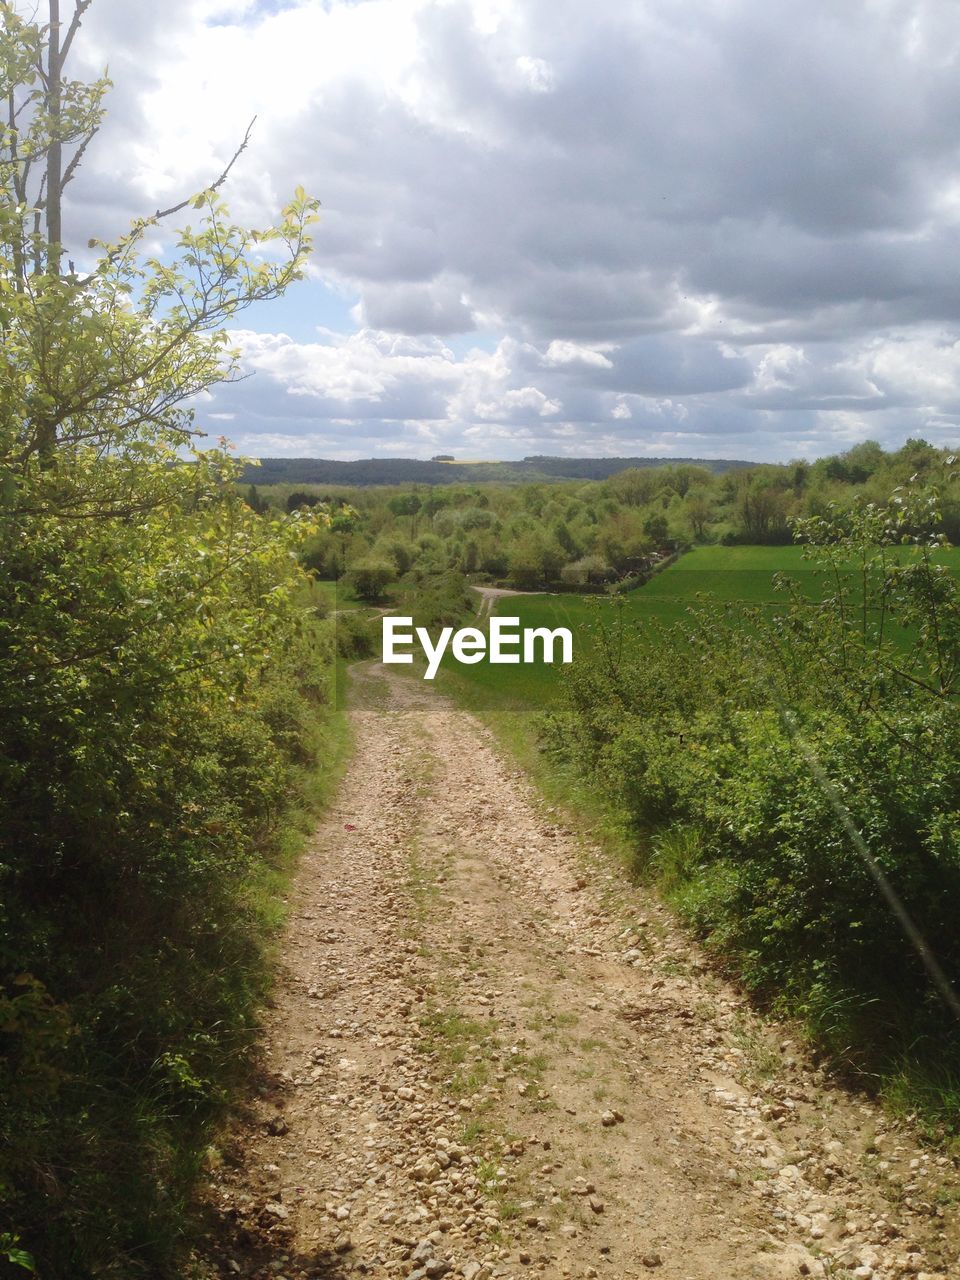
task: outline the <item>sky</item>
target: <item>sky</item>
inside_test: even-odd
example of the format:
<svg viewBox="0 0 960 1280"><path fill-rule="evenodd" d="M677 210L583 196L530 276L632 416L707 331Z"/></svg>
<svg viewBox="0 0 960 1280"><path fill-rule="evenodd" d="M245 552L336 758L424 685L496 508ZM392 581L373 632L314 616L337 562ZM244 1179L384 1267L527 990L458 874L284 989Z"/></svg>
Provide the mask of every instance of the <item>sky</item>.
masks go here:
<svg viewBox="0 0 960 1280"><path fill-rule="evenodd" d="M204 187L220 173L255 114L254 138L223 189L236 219L262 226L301 184L323 204L308 276L283 298L247 310L232 327L247 379L219 387L197 407L199 425L253 456L518 458L529 454L679 456L780 460L837 452L868 438L892 447L915 435L941 446L960 442L960 18L953 0L589 0L135 0L94 0L74 51L73 75L108 69L114 82L106 125L72 187L65 234L68 245L119 236L132 218Z"/></svg>

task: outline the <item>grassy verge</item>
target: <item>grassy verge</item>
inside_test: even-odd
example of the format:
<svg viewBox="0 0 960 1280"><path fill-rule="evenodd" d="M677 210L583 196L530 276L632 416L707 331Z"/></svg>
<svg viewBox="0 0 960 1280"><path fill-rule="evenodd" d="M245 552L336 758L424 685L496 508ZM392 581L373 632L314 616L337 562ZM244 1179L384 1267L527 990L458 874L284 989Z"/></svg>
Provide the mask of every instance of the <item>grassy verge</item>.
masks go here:
<svg viewBox="0 0 960 1280"><path fill-rule="evenodd" d="M544 754L539 748L536 713L494 710L476 696L476 686L451 674L442 683L443 691L492 730L502 751L531 779L546 809L559 814L572 830L595 845L637 881L651 885L681 921L695 926L698 884L695 873L678 867L666 856L651 863L649 841L630 826L627 818L602 791L571 767ZM857 1027L853 1024L825 1026L822 1010L812 1017L808 1006L782 1003L779 1013L806 1030L809 1049L815 1053L826 1051L826 1059L849 1085L877 1097L892 1115L911 1122L928 1141L960 1153L960 1070L945 1058L946 1042L910 1044L881 1068L866 1072L856 1063ZM725 973L736 978L735 960L722 956ZM660 841L664 852L671 840Z"/></svg>
<svg viewBox="0 0 960 1280"><path fill-rule="evenodd" d="M171 1243L167 1251L175 1257L204 1233L203 1219L207 1208L193 1201L193 1188L202 1169L216 1152L217 1135L237 1098L249 1088L258 1039L260 1011L274 983L279 950L288 913L290 884L319 818L335 796L350 759L353 743L347 712L347 663L339 657L329 670L329 687L324 711L314 722L309 749L310 760L299 769L290 788L290 802L261 858L252 868L241 890L240 905L245 916L252 946L244 1000L233 1011L240 1030L233 1062L225 1065L218 1083L218 1105L211 1109L187 1146L182 1183L184 1240ZM168 1274L183 1274L178 1268Z"/></svg>
<svg viewBox="0 0 960 1280"><path fill-rule="evenodd" d="M259 933L267 949L279 938L287 913L285 898L292 875L320 816L333 799L348 764L352 747L352 736L347 714L347 663L339 657L330 672L329 710L315 728L314 762L300 770L292 791L291 802L273 840L273 846L266 857L253 868L246 887L246 898L253 910Z"/></svg>

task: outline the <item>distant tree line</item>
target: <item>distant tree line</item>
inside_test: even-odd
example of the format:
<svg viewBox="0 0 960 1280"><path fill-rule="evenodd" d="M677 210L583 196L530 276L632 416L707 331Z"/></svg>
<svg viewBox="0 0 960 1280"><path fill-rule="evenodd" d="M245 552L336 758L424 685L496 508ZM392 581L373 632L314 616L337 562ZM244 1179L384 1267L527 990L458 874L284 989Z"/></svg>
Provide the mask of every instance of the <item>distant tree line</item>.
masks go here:
<svg viewBox="0 0 960 1280"><path fill-rule="evenodd" d="M601 480L539 480L521 485L478 481L470 467L471 482L396 486L271 485L250 489L255 510L267 505L290 512L323 504L333 519L311 539L304 552L306 566L320 578L337 579L350 571L377 595L387 583L408 574L457 573L504 582L521 589L588 588L646 574L660 557L687 543L778 545L793 541L792 521L849 509L859 499L882 501L896 487L939 466L946 453L921 440L911 440L890 453L872 441L812 463L800 460L782 464L729 465L723 470L683 461L627 467ZM950 539L960 539L960 494L942 494L943 529Z"/></svg>
<svg viewBox="0 0 960 1280"><path fill-rule="evenodd" d="M437 455L429 460L403 459L369 459L346 461L306 458L263 458L257 466L248 467L240 479L246 484L345 485L451 484L484 482L523 483L545 479L606 479L618 472L632 468L641 469L675 465L693 465L717 472L752 465L743 461L651 458L568 458L531 456L517 461L462 463L445 460L451 455Z"/></svg>

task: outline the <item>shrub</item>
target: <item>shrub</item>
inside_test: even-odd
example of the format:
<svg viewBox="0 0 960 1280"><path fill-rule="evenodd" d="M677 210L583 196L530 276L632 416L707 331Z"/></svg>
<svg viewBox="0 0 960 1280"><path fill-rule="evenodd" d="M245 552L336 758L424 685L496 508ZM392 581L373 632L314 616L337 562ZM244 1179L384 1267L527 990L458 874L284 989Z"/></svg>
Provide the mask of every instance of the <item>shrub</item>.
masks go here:
<svg viewBox="0 0 960 1280"><path fill-rule="evenodd" d="M960 714L960 584L932 556L939 541L937 491L905 488L886 507L861 505L798 525L816 561L833 571L834 593L815 605L786 581L782 609L695 613L688 624L651 631L627 650L616 633L603 634L592 664L570 672L563 706L544 722L544 746L596 779L637 831L637 870L657 877L710 946L764 1001L804 1018L834 1052L873 1070L901 1072L903 1056L938 1049L960 1063L960 1035L943 1041L944 1001L960 984Z"/></svg>
<svg viewBox="0 0 960 1280"><path fill-rule="evenodd" d="M380 617L372 617L363 610L343 610L337 614L335 620L337 653L345 661L350 662L369 658L379 651L380 637Z"/></svg>
<svg viewBox="0 0 960 1280"><path fill-rule="evenodd" d="M384 560L363 562L352 567L347 576L348 584L358 598L370 602L376 602L382 599L386 586L396 577L396 570L393 564Z"/></svg>
<svg viewBox="0 0 960 1280"><path fill-rule="evenodd" d="M159 261L148 254L160 215L138 220L118 245L104 246L89 276L62 270L60 176L73 174L101 123L105 80L85 87L60 75L86 4L79 6L60 54L49 48L49 31L5 6L0 36L5 96L28 162L0 164L0 278L3 282L0 412L0 1257L54 1280L181 1274L187 1200L208 1125L249 1040L263 981L263 922L255 893L322 752L325 682L332 660L329 630L307 618L297 602L305 584L295 558L306 534L324 523L321 515L261 516L237 492L239 469L223 449L196 451L189 403L235 370L222 326L246 306L278 295L303 272L315 203L298 191L271 230L247 231L231 223L214 184L191 202L194 213Z"/></svg>
<svg viewBox="0 0 960 1280"><path fill-rule="evenodd" d="M413 574L407 581L416 588L411 607L416 625L432 630L449 625L456 626L461 625L466 615L475 613L477 598L468 591L465 578L461 573L452 570L438 574Z"/></svg>

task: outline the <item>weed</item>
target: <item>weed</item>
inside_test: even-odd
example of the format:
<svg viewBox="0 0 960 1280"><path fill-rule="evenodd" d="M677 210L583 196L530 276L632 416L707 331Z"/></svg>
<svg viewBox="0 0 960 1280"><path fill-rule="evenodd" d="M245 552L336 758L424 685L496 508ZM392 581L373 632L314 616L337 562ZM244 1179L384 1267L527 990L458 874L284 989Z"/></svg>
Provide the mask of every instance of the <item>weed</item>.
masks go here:
<svg viewBox="0 0 960 1280"><path fill-rule="evenodd" d="M770 1044L768 1039L760 1029L741 1017L737 1021L730 1033L730 1040L743 1055L745 1067L750 1077L757 1083L765 1083L774 1078L781 1069L781 1056Z"/></svg>

